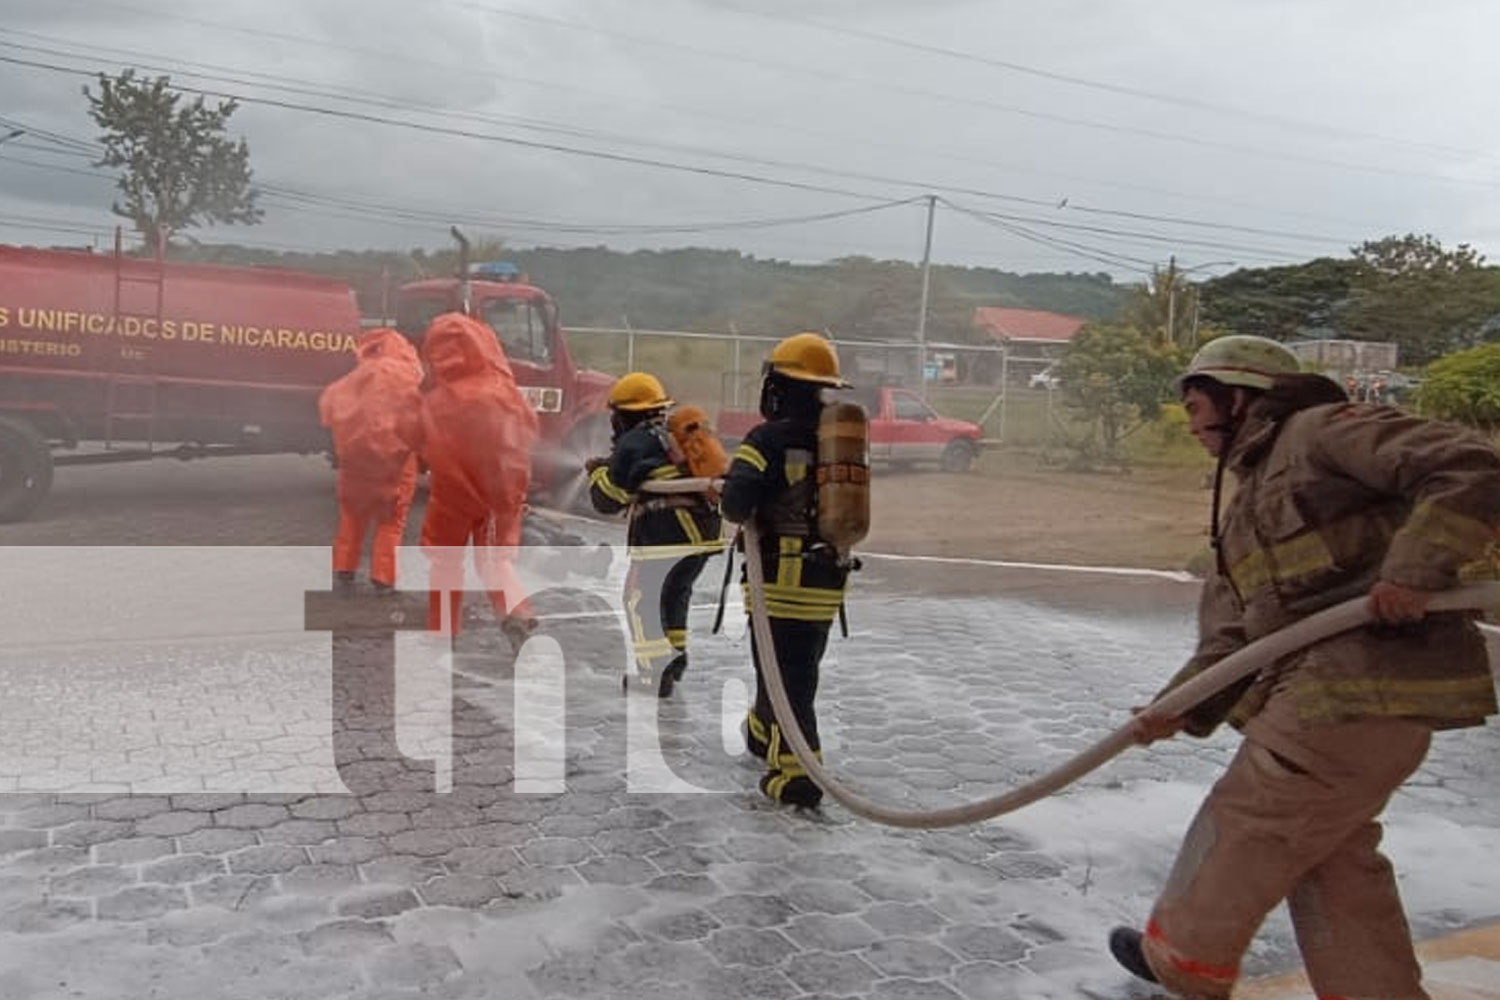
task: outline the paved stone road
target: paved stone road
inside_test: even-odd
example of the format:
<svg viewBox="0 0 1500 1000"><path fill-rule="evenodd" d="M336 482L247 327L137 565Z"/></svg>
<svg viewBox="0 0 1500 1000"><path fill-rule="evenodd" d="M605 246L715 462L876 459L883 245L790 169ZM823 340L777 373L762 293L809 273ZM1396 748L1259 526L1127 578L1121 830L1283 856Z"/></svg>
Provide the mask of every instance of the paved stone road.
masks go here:
<svg viewBox="0 0 1500 1000"><path fill-rule="evenodd" d="M287 607L264 597L287 627L225 629L238 605L193 593L239 592L233 564L198 561L185 568L178 614L134 643L111 631L113 620L141 624L127 595L49 644L56 591L27 594L41 609L0 631L0 844L0 998L35 998L633 998L1112 998L1144 995L1101 951L1104 930L1142 915L1199 796L1233 748L1233 740L1176 741L1122 758L1046 804L976 827L916 833L873 826L832 805L814 817L764 804L732 735L749 674L743 620L731 614L726 636L708 637L711 609L694 611L694 667L678 696L666 703L619 693L620 626L600 609L619 581L573 576L549 596L547 635L515 656L496 630L472 626L454 646L451 727L430 706L445 686L397 691L381 671L379 642L344 639L336 670L327 634L301 634L300 588ZM1031 573L870 560L851 603L853 637L833 642L821 697L827 756L838 772L881 801L920 807L964 801L1008 788L1099 737L1152 691L1188 645L1194 588L1178 583ZM1499 912L1496 877L1483 870L1500 844L1500 733L1496 728L1442 736L1428 766L1391 807L1393 847L1419 934ZM1274 919L1249 960L1253 972L1296 961L1284 919ZM240 541L308 542L306 524L266 526L252 507ZM166 526L137 510L129 522L158 540ZM711 563L699 599L710 602L722 564ZM303 580L303 556L291 549L283 571ZM29 537L16 525L0 533L0 545ZM396 716L429 725L394 732Z"/></svg>

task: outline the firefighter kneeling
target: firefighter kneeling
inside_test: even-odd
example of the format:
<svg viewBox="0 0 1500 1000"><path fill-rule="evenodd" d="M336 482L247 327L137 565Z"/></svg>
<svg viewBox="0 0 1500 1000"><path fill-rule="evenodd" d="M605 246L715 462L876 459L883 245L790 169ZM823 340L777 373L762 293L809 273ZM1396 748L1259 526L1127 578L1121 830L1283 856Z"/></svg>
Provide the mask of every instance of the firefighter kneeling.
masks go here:
<svg viewBox="0 0 1500 1000"><path fill-rule="evenodd" d="M608 395L614 439L610 456L588 461L591 502L603 514L630 508L627 536L630 564L624 588L624 604L634 646L635 686L655 689L659 697L667 698L688 667L687 621L692 588L710 556L722 550L721 519L704 494L637 494L645 482L685 477L690 471L667 427L667 409L673 405L658 378L638 371L621 377Z"/></svg>
<svg viewBox="0 0 1500 1000"><path fill-rule="evenodd" d="M739 523L752 518L760 534L759 554L765 581L765 599L780 674L798 724L814 752L821 752L814 705L820 665L832 624L842 607L848 574L853 566L847 548L862 537L868 525L868 477L863 412L852 404L823 404L823 388L846 387L833 346L815 333L800 333L778 343L765 367L759 410L767 421L751 429L735 453L724 483L721 508L726 518ZM771 799L803 807L817 807L823 795L787 745L773 716L752 628L752 648L757 662L757 692L746 722L746 746L768 763L759 789ZM820 436L824 444L823 464L819 463ZM832 502L841 493L844 504Z"/></svg>

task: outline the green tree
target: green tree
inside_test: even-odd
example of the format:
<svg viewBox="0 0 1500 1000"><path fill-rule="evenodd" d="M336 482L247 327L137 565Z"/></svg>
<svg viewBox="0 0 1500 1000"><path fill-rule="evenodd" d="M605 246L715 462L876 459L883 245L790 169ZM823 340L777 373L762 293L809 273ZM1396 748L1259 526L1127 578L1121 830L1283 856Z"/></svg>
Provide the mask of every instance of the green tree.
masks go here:
<svg viewBox="0 0 1500 1000"><path fill-rule="evenodd" d="M1360 265L1355 260L1324 257L1296 265L1243 269L1203 282L1201 286L1201 322L1236 331L1286 342L1307 331L1332 329L1337 326L1339 314L1350 294L1350 286Z"/></svg>
<svg viewBox="0 0 1500 1000"><path fill-rule="evenodd" d="M1090 323L1078 331L1061 356L1055 370L1061 381L1064 405L1091 425L1091 445L1097 444L1106 458L1118 459L1120 439L1141 422L1155 420L1168 397L1169 383L1180 369L1179 352L1131 323Z"/></svg>
<svg viewBox="0 0 1500 1000"><path fill-rule="evenodd" d="M1343 311L1344 326L1355 338L1398 343L1402 364L1424 364L1447 353L1479 343L1490 324L1500 313L1500 269L1486 266L1484 257L1465 243L1446 251L1433 236L1405 235L1365 243L1354 250L1356 265L1349 302Z"/></svg>
<svg viewBox="0 0 1500 1000"><path fill-rule="evenodd" d="M1500 343L1491 343L1453 354L1436 361L1427 368L1425 380L1418 390L1416 401L1419 409L1435 417L1461 422L1492 432L1500 429Z"/></svg>
<svg viewBox="0 0 1500 1000"><path fill-rule="evenodd" d="M1144 335L1149 341L1160 346L1190 345L1193 338L1193 315L1197 308L1197 289L1172 262L1167 268L1153 268L1152 273L1145 282L1137 285L1122 311L1124 321Z"/></svg>
<svg viewBox="0 0 1500 1000"><path fill-rule="evenodd" d="M131 220L152 246L169 239L172 233L215 223L256 223L264 214L256 205L258 192L251 184L248 145L242 137L237 143L222 135L238 103L229 99L209 108L201 96L190 102L169 88L170 78L138 79L128 68L115 77L99 74L99 93L83 88L92 120L103 130L100 139L106 153L96 165L124 169L117 185L125 197L111 206L116 214Z"/></svg>

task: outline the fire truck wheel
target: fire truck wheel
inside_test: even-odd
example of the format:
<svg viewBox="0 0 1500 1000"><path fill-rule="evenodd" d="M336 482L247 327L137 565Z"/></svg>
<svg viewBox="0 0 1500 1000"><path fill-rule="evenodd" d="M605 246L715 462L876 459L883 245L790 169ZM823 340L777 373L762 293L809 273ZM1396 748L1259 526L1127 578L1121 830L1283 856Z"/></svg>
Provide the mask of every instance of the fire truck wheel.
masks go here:
<svg viewBox="0 0 1500 1000"><path fill-rule="evenodd" d="M28 516L46 496L52 484L53 466L47 441L29 422L16 418L0 416L0 522L19 521Z"/></svg>
<svg viewBox="0 0 1500 1000"><path fill-rule="evenodd" d="M944 472L957 473L969 472L972 468L976 457L976 450L972 443L962 438L951 441L945 448L941 457L941 467Z"/></svg>

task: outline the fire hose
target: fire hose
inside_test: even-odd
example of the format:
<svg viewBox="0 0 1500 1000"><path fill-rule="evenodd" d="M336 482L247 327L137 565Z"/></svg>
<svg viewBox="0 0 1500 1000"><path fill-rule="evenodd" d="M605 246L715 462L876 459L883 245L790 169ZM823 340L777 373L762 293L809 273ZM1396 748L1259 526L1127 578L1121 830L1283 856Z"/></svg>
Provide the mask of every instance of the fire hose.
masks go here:
<svg viewBox="0 0 1500 1000"><path fill-rule="evenodd" d="M1353 598L1318 612L1252 642L1155 700L1127 723L1056 768L1004 794L968 804L931 810L899 810L880 805L846 788L833 778L811 749L795 717L780 674L765 600L758 532L751 520L744 523L744 559L751 603L750 615L759 661L757 665L782 734L811 779L828 795L858 816L887 825L906 828L933 829L981 822L1019 809L1063 789L1138 743L1138 726L1145 721L1177 718L1208 698L1284 656L1329 637L1364 625L1374 620L1367 595ZM1500 581L1465 585L1432 594L1428 612L1475 610L1500 607ZM707 480L674 480L671 492L690 491L685 484L696 483L696 491L704 491Z"/></svg>

